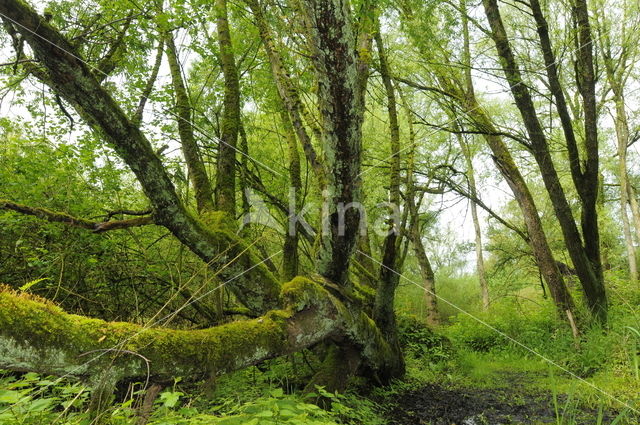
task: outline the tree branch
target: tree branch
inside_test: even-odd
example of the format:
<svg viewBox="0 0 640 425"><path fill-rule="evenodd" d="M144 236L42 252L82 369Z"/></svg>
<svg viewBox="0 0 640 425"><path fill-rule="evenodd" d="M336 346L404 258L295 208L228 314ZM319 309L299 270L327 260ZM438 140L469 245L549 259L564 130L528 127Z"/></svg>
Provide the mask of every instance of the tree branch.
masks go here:
<svg viewBox="0 0 640 425"><path fill-rule="evenodd" d="M65 213L49 210L44 208L32 207L0 199L0 209L10 210L24 214L34 216L52 222L62 223L73 226L91 230L96 233L100 233L112 230L155 224L152 216L144 216L132 219L113 221L96 222L82 218L75 217ZM149 214L149 212L136 212L130 211L127 213L132 213ZM109 218L118 212L108 214Z"/></svg>

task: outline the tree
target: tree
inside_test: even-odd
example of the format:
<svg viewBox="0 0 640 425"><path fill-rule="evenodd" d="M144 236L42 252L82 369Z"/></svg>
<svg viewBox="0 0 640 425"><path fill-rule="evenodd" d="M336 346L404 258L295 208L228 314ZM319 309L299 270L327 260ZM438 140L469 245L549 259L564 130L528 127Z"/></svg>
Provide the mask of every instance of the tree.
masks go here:
<svg viewBox="0 0 640 425"><path fill-rule="evenodd" d="M341 364L347 373L361 370L383 382L400 373L401 353L392 349L386 338L368 317L366 311L373 302L371 295L350 281L348 274L350 259L354 249L360 214L357 209L346 209L347 204L359 200L361 136L364 102L362 78L363 67L357 58L351 13L348 4L341 0L324 2L306 1L300 17L308 23L306 36L311 49L318 88L318 108L322 122L321 133L327 176L325 198L328 205L324 219L328 231L321 233L317 261L318 276L312 279L297 277L283 286L252 252L252 248L237 235L230 210L202 211L196 218L178 197L174 186L161 160L140 128L132 123L77 50L57 29L21 0L0 1L0 12L28 43L38 63L33 70L56 94L71 104L84 120L107 141L135 175L152 207L152 213L144 220L166 228L183 244L214 269L221 280L226 281L239 301L261 318L228 324L200 331L180 331L165 329L150 329L126 323L111 323L70 315L43 301L22 296L3 288L0 317L3 352L2 367L26 369L78 375L91 375L92 368L83 356L93 354L93 364L112 366L95 380L107 387L122 379L149 376L154 380L165 381L179 372L187 378L196 379L206 375L223 373L323 342L333 341L340 353L349 353L353 361ZM61 216L71 225L84 225L84 221L61 214L37 214L44 218L57 221ZM242 273L233 267L220 267L220 253L243 265ZM225 102L226 107L238 107L232 92L234 102ZM221 41L221 51L230 47ZM42 334L43 329L56 330Z"/></svg>
<svg viewBox="0 0 640 425"><path fill-rule="evenodd" d="M424 27L417 22L416 13L406 10L402 17L407 21L408 33L412 35L421 54L436 66L429 67L438 86L425 86L406 79L401 80L406 84L417 89L435 94L453 120L458 120L458 113L465 114L468 121L467 126L484 138L492 153L492 160L498 170L508 184L518 203L527 229L527 234L520 234L530 246L537 264L557 306L560 317L567 317L567 311L572 312L573 302L554 258L542 225L533 196L504 139L513 135L498 128L485 108L476 97L473 81L469 72L462 72L447 59L452 56L452 52L446 50L444 42L439 43L442 54L433 59L434 52L428 50L424 40L417 35L413 26ZM463 36L468 32L463 31Z"/></svg>
<svg viewBox="0 0 640 425"><path fill-rule="evenodd" d="M536 24L541 49L544 55L545 69L561 120L569 155L569 162L574 185L580 197L582 236L579 231L550 153L547 138L541 124L529 89L525 84L506 32L497 2L493 0L483 0L484 9L491 28L491 34L500 58L500 62L530 139L530 149L537 163L563 233L566 245L585 293L588 305L595 318L600 321L606 321L607 301L602 271L596 205L599 184L597 122L591 29L589 24L587 6L585 0L577 0L572 7L577 29L576 76L584 109L584 149L586 156L583 170L575 136L557 71L556 60L551 48L547 25L537 1L533 0L530 4Z"/></svg>

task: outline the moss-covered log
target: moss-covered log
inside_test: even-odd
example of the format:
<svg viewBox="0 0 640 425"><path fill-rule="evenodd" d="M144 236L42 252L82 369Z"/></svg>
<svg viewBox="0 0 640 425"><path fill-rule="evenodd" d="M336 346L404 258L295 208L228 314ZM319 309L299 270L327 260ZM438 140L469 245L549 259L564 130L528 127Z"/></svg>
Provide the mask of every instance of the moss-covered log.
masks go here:
<svg viewBox="0 0 640 425"><path fill-rule="evenodd" d="M53 303L32 295L15 292L5 286L0 286L0 368L93 378L108 376L113 382L129 379L149 379L155 382L172 381L177 375L191 381L219 375L302 349L328 339L357 348L371 369L376 370L385 364L389 351L373 322L363 313L353 313L320 285L307 278L297 277L283 286L281 297L284 309L271 311L257 319L236 322L201 330L182 330L150 327L124 322L110 322L67 313Z"/></svg>

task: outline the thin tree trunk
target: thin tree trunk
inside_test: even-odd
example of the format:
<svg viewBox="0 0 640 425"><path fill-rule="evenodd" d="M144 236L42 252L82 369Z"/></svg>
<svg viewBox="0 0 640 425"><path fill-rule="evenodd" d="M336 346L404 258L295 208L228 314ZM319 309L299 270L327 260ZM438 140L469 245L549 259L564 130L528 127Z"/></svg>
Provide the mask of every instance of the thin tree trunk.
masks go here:
<svg viewBox="0 0 640 425"><path fill-rule="evenodd" d="M459 135L459 140L467 166L467 175L470 194L474 197L470 201L470 206L475 236L476 267L481 293L483 310L488 310L490 302L488 287L485 271L483 253L482 236L476 202L473 200L478 197L473 164L473 156L469 146L464 139L462 135ZM471 70L471 61L470 42L468 21L466 0L461 0L461 16L463 32L463 62L466 87L466 92L471 96L475 96Z"/></svg>
<svg viewBox="0 0 640 425"><path fill-rule="evenodd" d="M521 210L528 235L524 236L531 249L537 265L545 281L549 287L560 317L568 319L566 312L568 310L572 311L574 307L573 301L560 272L549 245L532 195L507 146L499 135L499 132L485 111L478 102L475 96L472 83L452 82L442 76L436 74L441 84L447 91L454 93L460 105L479 129L485 133L483 136L493 154L492 159L501 174L508 184ZM466 92L462 92L459 88L464 86L471 87Z"/></svg>
<svg viewBox="0 0 640 425"><path fill-rule="evenodd" d="M435 275L430 262L421 238L419 222L419 207L415 201L416 192L413 171L414 173L415 162L414 158L416 148L415 133L413 125L413 117L406 100L402 98L407 117L409 133L409 150L407 155L406 194L406 206L409 211L409 222L407 236L413 247L413 251L417 258L423 285L426 310L426 320L429 325L434 326L438 325L440 320L436 293L435 280Z"/></svg>
<svg viewBox="0 0 640 425"><path fill-rule="evenodd" d="M216 207L220 210L235 216L235 188L236 148L240 122L240 93L238 72L236 67L228 19L227 0L215 0L216 23L224 83L224 91L223 110L221 124L221 137L218 147L215 194Z"/></svg>
<svg viewBox="0 0 640 425"><path fill-rule="evenodd" d="M400 218L393 216L394 210L393 206L390 210L388 232L382 245L382 262L379 273L380 278L377 286L373 317L379 328L386 337L388 342L399 351L401 350L398 337L394 307L395 307L395 293L399 282L398 257L398 244L399 230L396 221ZM395 92L391 79L384 44L378 27L374 35L378 51L381 77L385 88L389 121L390 141L390 147L389 202L399 210L400 198L400 136Z"/></svg>
<svg viewBox="0 0 640 425"><path fill-rule="evenodd" d="M470 204L471 213L475 236L476 268L481 291L482 303L483 310L488 310L490 302L489 296L488 285L485 272L483 253L482 236L480 223L478 218L478 214L476 202L471 199ZM469 191L473 198L477 198L477 191L474 172L472 155L469 147L460 136L460 141L467 166L467 176L469 187Z"/></svg>
<svg viewBox="0 0 640 425"><path fill-rule="evenodd" d="M302 185L300 160L296 137L288 114L286 110L282 108L280 115L285 139L286 138L288 150L290 192L289 196L293 196L295 201L292 205L291 199L289 205L295 207L297 211L300 206L300 193ZM298 266L299 262L298 253L298 229L287 226L283 248L283 270L282 274L285 281L290 280L298 274Z"/></svg>
<svg viewBox="0 0 640 425"><path fill-rule="evenodd" d="M610 34L610 28L605 25L600 37L601 50L607 79L612 92L615 109L614 121L617 140L618 164L618 178L620 185L620 210L628 262L630 280L636 283L638 279L638 273L636 257L636 251L633 239L632 227L627 208L631 207L632 216L635 220L633 201L629 184L627 160L627 148L630 136L629 127L624 95L624 84L629 71L628 62L629 50L637 47L623 44L617 58L613 58ZM640 227L636 224L636 231L640 237ZM603 16L604 11L600 11Z"/></svg>
<svg viewBox="0 0 640 425"><path fill-rule="evenodd" d="M327 170L313 147L311 139L304 125L304 118L305 114L302 102L299 96L298 92L291 79L280 54L277 49L273 35L266 18L263 9L258 0L246 0L253 13L255 20L255 24L258 29L262 43L268 57L274 81L276 85L279 95L289 114L292 125L301 144L307 160L315 172L320 183L320 188L324 187Z"/></svg>
<svg viewBox="0 0 640 425"><path fill-rule="evenodd" d="M189 178L193 186L198 212L214 211L213 190L198 148L194 135L191 112L191 104L186 90L173 36L170 32L165 34L166 54L168 60L173 89L175 94L175 105L178 129L182 151L186 161Z"/></svg>
<svg viewBox="0 0 640 425"><path fill-rule="evenodd" d="M454 74L446 74L441 71L441 67L436 67L434 73L436 78L442 88L439 92L452 98L468 116L483 136L493 154L492 159L499 171L509 185L520 208L529 235L524 235L515 230L530 246L537 265L545 281L549 287L560 317L568 319L565 311L573 309L573 302L560 272L554 259L541 223L537 208L528 187L499 131L495 126L487 113L478 102L475 95L469 66L461 79ZM429 58L430 52L423 50L422 54ZM463 11L466 9L463 1Z"/></svg>
<svg viewBox="0 0 640 425"><path fill-rule="evenodd" d="M627 145L629 138L629 130L624 102L621 93L616 94L614 90L616 108L615 125L617 138L618 154L618 176L620 184L620 205L622 222L629 267L630 279L634 284L638 279L638 272L636 260L636 250L634 244L629 217L627 209L631 201L629 197L629 185L627 167Z"/></svg>
<svg viewBox="0 0 640 425"><path fill-rule="evenodd" d="M576 78L583 105L584 115L584 149L586 156L583 168L571 119L560 82L555 55L552 48L547 23L538 0L531 0L530 4L537 26L537 30L545 62L545 68L551 90L556 101L555 103L562 125L566 141L572 178L581 202L581 223L585 254L590 261L597 280L603 284L602 263L600 256L599 230L597 215L597 203L599 188L599 165L597 127L597 114L595 90L595 78L593 66L593 42L589 22L586 0L578 0L573 3L572 10L578 33L577 44Z"/></svg>
<svg viewBox="0 0 640 425"><path fill-rule="evenodd" d="M640 206L637 200L637 194L632 186L629 183L627 186L628 194L628 198L631 209L636 235L636 242L640 245Z"/></svg>

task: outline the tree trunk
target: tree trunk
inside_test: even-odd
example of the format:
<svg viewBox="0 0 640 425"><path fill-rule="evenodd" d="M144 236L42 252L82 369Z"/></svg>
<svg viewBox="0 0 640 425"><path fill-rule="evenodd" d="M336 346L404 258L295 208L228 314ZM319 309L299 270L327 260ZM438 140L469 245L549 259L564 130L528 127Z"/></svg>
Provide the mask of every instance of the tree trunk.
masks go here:
<svg viewBox="0 0 640 425"><path fill-rule="evenodd" d="M470 194L474 197L470 201L470 206L475 236L476 267L481 293L483 310L488 310L490 302L488 289L488 285L485 272L483 253L482 236L476 203L477 193L473 163L473 156L469 146L464 139L462 135L459 135L459 142L464 155L467 167L467 175ZM466 0L461 0L461 17L463 32L463 62L465 73L466 91L468 95L475 97L474 88L471 71L471 59L469 31Z"/></svg>
<svg viewBox="0 0 640 425"><path fill-rule="evenodd" d="M627 161L627 148L630 136L627 112L625 104L624 89L625 81L629 72L628 61L630 50L638 47L625 44L621 45L618 58L613 57L610 33L611 28L605 24L600 39L601 49L607 80L613 94L613 100L615 107L614 121L617 140L618 164L618 178L620 185L620 211L629 268L629 277L632 282L638 282L638 273L636 257L636 251L633 239L632 228L628 213L628 207L631 206L632 216L635 220L634 203L629 184ZM640 237L640 228L636 222L636 231ZM605 11L600 11L603 18L606 23Z"/></svg>
<svg viewBox="0 0 640 425"><path fill-rule="evenodd" d="M213 190L198 148L194 135L191 111L191 103L185 87L181 66L178 60L178 55L172 33L168 32L163 36L167 47L166 54L169 66L175 98L175 106L178 129L182 151L187 165L188 175L194 190L197 208L198 212L214 211Z"/></svg>
<svg viewBox="0 0 640 425"><path fill-rule="evenodd" d="M281 56L277 49L273 35L264 13L263 7L259 4L258 0L246 0L253 13L255 20L255 24L259 31L263 46L267 54L278 93L289 114L292 125L301 144L307 160L315 172L320 183L320 187L324 188L325 175L327 171L324 165L313 147L311 139L304 125L304 110L303 105L296 88L291 80Z"/></svg>
<svg viewBox="0 0 640 425"><path fill-rule="evenodd" d="M475 242L476 264L476 269L481 290L482 304L483 310L488 310L490 302L489 296L488 285L485 273L481 228L478 216L477 205L475 201L471 198L470 205L472 220L474 226ZM469 146L460 138L461 146L467 166L467 176L470 194L473 198L477 198L477 191L474 172L473 159Z"/></svg>
<svg viewBox="0 0 640 425"><path fill-rule="evenodd" d="M299 276L282 287L283 309L272 311L257 319L236 322L201 330L178 330L145 326L122 322L109 322L66 313L51 302L25 293L15 293L5 286L0 286L0 368L89 378L98 386L111 385L123 380L147 380L160 383L172 382L177 375L190 382L206 379L259 363L263 360L287 354L333 338L357 349L361 358L371 370L378 371L384 364L390 349L380 333L365 315L346 307L317 283ZM97 376L110 382L95 382Z"/></svg>
<svg viewBox="0 0 640 425"><path fill-rule="evenodd" d="M566 245L584 291L588 306L595 318L601 322L606 322L607 312L607 300L599 256L597 229L585 229L586 223L593 223L595 212L595 199L592 192L598 188L587 190L581 198L583 205L583 230L585 239L590 239L589 243L584 245L551 157L547 142L528 88L523 82L522 77L505 30L496 0L483 0L486 15L490 24L492 36L501 60L502 67L529 136L532 152L541 172L542 178L554 208L555 214L561 227ZM590 173L588 181L593 181Z"/></svg>
<svg viewBox="0 0 640 425"><path fill-rule="evenodd" d="M361 126L364 112L363 93L359 92L359 75L356 67L355 38L348 10L348 3L344 0L331 0L319 2L306 0L302 2L309 32L308 36L318 83L318 102L323 132L324 161L327 171L326 189L323 194L324 207L316 269L322 276L341 285L348 284L349 262L355 247L356 236L359 229L361 211L353 204L360 201L360 172L362 143L361 136Z"/></svg>
<svg viewBox="0 0 640 425"><path fill-rule="evenodd" d="M638 279L638 273L636 259L636 250L634 244L629 217L627 209L631 201L629 197L629 185L627 167L627 145L629 138L629 130L624 101L621 94L615 95L614 91L616 108L615 125L617 138L618 156L618 175L620 186L620 205L622 222L629 267L629 274L631 282L635 283Z"/></svg>
<svg viewBox="0 0 640 425"><path fill-rule="evenodd" d="M300 191L302 187L300 161L296 137L291 124L289 116L286 110L282 109L280 113L282 127L287 143L288 150L290 191L289 196L293 197L294 203L290 198L289 207L295 207L297 213L300 206ZM283 248L283 268L282 275L284 280L289 280L298 275L298 229L287 226Z"/></svg>
<svg viewBox="0 0 640 425"><path fill-rule="evenodd" d="M479 132L484 138L493 153L492 158L498 169L509 185L520 208L529 235L516 231L530 245L537 265L545 281L550 288L560 317L567 318L566 309L573 309L573 302L560 272L554 259L541 223L537 208L528 187L499 131L495 126L487 113L478 102L475 95L469 66L463 76L459 77L455 74L442 72L442 67L435 67L433 71L438 82L443 89L441 93L447 95L465 112ZM422 50L423 55L430 57L430 52ZM464 13L466 9L464 0L461 9ZM503 222L507 227L514 228Z"/></svg>
<svg viewBox="0 0 640 425"><path fill-rule="evenodd" d="M413 118L405 98L403 99L408 121L410 147L408 152L406 182L407 191L406 198L406 206L409 211L409 222L407 236L413 247L418 263L423 283L424 295L426 310L426 320L428 325L435 326L440 323L435 284L435 275L423 244L420 232L419 217L419 205L416 205L415 199L416 193L413 172L414 172L415 162L414 158L416 149L415 134L413 127Z"/></svg>
<svg viewBox="0 0 640 425"><path fill-rule="evenodd" d="M382 248L382 260L379 273L380 278L377 286L373 317L377 325L392 347L399 351L401 350L397 331L395 312L395 294L399 281L400 274L398 270L398 244L399 230L396 221L400 218L392 216L399 207L400 201L400 138L396 100L394 89L391 79L385 50L380 32L379 27L374 36L378 51L381 75L386 94L390 136L390 161L391 165L389 177L389 201L392 207L390 210L388 232L384 240ZM404 364L398 364L398 375L404 373Z"/></svg>
<svg viewBox="0 0 640 425"><path fill-rule="evenodd" d="M236 148L240 122L240 98L239 77L235 62L231 37L229 26L226 0L215 0L216 24L222 69L224 77L224 93L223 110L221 124L221 137L218 145L217 172L216 176L215 199L217 209L226 212L235 218L235 180Z"/></svg>
<svg viewBox="0 0 640 425"><path fill-rule="evenodd" d="M636 234L636 240L640 245L640 206L637 200L637 194L632 186L629 183L627 186L629 203L631 207L632 216L634 221L634 226Z"/></svg>

